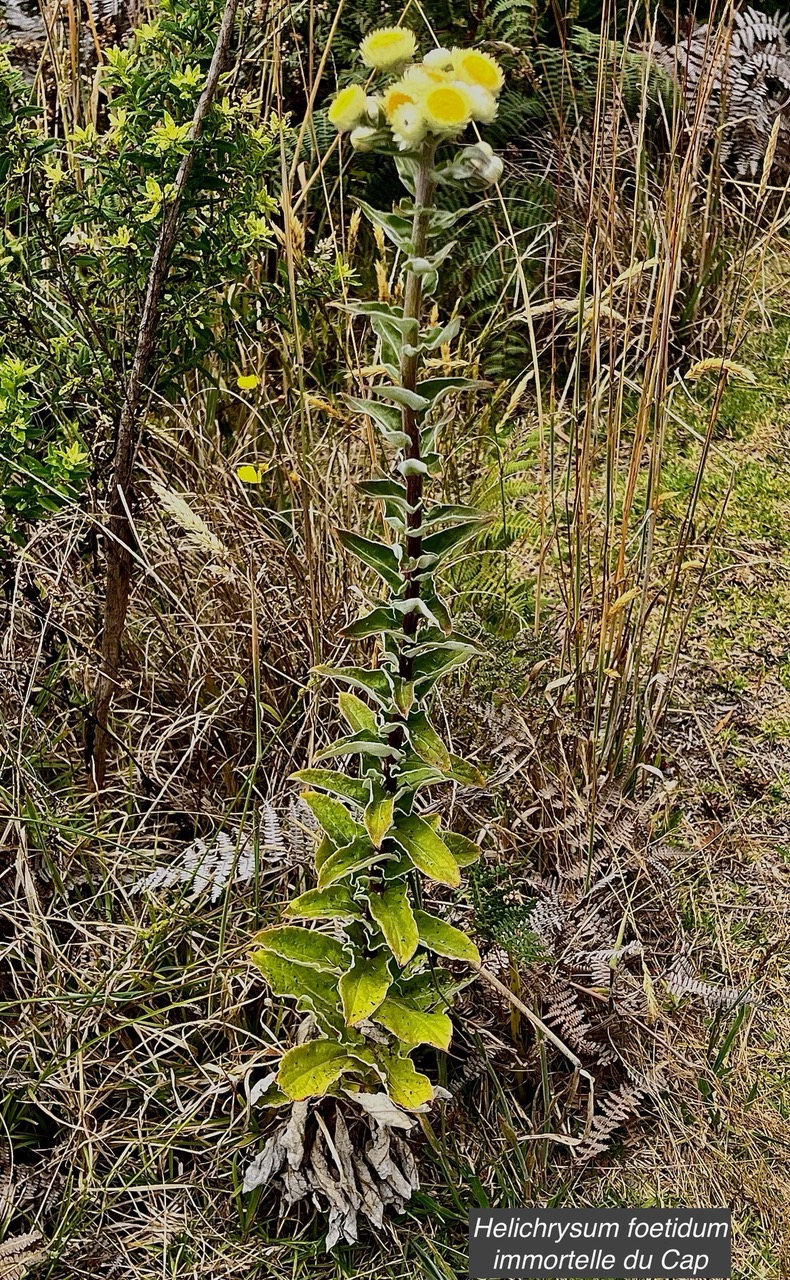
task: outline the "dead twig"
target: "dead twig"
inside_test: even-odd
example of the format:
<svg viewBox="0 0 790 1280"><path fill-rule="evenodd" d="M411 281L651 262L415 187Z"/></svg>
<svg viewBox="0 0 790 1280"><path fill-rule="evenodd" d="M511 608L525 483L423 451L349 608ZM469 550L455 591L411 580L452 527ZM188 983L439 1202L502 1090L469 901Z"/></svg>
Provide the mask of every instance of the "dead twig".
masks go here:
<svg viewBox="0 0 790 1280"><path fill-rule="evenodd" d="M180 223L184 197L193 166L196 148L227 60L239 0L226 1L205 86L197 104L188 135L189 147L182 159L173 184L173 194L165 209L149 273L134 357L119 418L105 532L107 540L107 576L101 652L101 667L95 696L93 717L87 732L86 755L98 791L104 784L108 743L108 722L113 693L118 681L122 641L130 594L134 537L128 513L133 503L135 457L139 441L140 407L154 353L161 304L171 256Z"/></svg>

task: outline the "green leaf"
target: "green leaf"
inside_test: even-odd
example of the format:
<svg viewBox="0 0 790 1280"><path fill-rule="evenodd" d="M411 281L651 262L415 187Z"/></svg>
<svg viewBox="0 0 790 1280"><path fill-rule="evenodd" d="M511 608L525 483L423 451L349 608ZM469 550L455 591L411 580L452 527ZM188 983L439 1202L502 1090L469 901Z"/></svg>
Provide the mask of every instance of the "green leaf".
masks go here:
<svg viewBox="0 0 790 1280"><path fill-rule="evenodd" d="M428 1044L445 1051L449 1049L452 1033L452 1026L449 1016L439 1013L427 1013L395 997L388 997L373 1014L373 1020L383 1026L405 1045L412 1047L422 1044Z"/></svg>
<svg viewBox="0 0 790 1280"><path fill-rule="evenodd" d="M363 689L370 694L381 704L389 702L391 695L391 685L386 673L383 669L374 670L358 667L349 667L337 668L326 665L320 665L311 669L317 674L326 676L337 682L348 684Z"/></svg>
<svg viewBox="0 0 790 1280"><path fill-rule="evenodd" d="M368 481L358 482L356 486L359 491L368 496L378 500L387 500L395 503L405 511L411 510L406 499L406 487L393 479L378 479Z"/></svg>
<svg viewBox="0 0 790 1280"><path fill-rule="evenodd" d="M307 804L322 828L335 844L344 845L349 843L361 834L361 828L353 819L341 801L317 792L301 792L301 799Z"/></svg>
<svg viewBox="0 0 790 1280"><path fill-rule="evenodd" d="M466 786L484 788L487 784L487 778L477 767L460 757L451 753L451 768L447 771L448 777Z"/></svg>
<svg viewBox="0 0 790 1280"><path fill-rule="evenodd" d="M401 315L397 316L386 316L379 314L371 314L370 319L371 328L380 339L386 350L384 354L400 365L404 339L413 341L417 335L417 321L412 318L405 318ZM389 359L382 359L381 364L389 364Z"/></svg>
<svg viewBox="0 0 790 1280"><path fill-rule="evenodd" d="M436 406L444 396L454 391L488 388L492 386L490 382L458 376L433 378L417 384L416 394L432 407Z"/></svg>
<svg viewBox="0 0 790 1280"><path fill-rule="evenodd" d="M396 448L403 448L409 445L410 441L408 434L403 431L400 410L390 405L386 405L375 401L346 396L346 401L355 412L361 413L373 419L386 442Z"/></svg>
<svg viewBox="0 0 790 1280"><path fill-rule="evenodd" d="M353 1026L367 1018L378 1008L384 999L391 983L391 979L387 966L387 959L383 951L371 957L358 959L352 968L342 976L339 982L339 991L343 1006L346 1023Z"/></svg>
<svg viewBox="0 0 790 1280"><path fill-rule="evenodd" d="M437 531L437 526L445 524L455 524L476 521L479 526L491 522L491 515L487 512L481 512L477 508L465 505L436 504L424 517L422 525L413 531L415 536L425 537Z"/></svg>
<svg viewBox="0 0 790 1280"><path fill-rule="evenodd" d="M367 731L362 731L346 737L338 739L333 743L315 753L315 758L320 760L353 754L368 755L381 758L390 757L396 760L401 758L403 753L398 749L390 745L386 739L379 735L374 735Z"/></svg>
<svg viewBox="0 0 790 1280"><path fill-rule="evenodd" d="M323 973L309 967L288 961L274 953L261 950L252 953L251 960L261 972L274 995L289 997L297 1001L297 1008L304 1012L311 1012L331 1024L342 1025L342 1016L337 988L337 976Z"/></svg>
<svg viewBox="0 0 790 1280"><path fill-rule="evenodd" d="M451 768L451 757L447 748L438 734L433 728L424 712L418 710L411 713L408 719L408 734L411 745L415 753L428 764L446 771Z"/></svg>
<svg viewBox="0 0 790 1280"><path fill-rule="evenodd" d="M378 730L375 712L365 703L353 693L343 691L338 696L338 705L342 715L355 733L363 731L369 733L377 734Z"/></svg>
<svg viewBox="0 0 790 1280"><path fill-rule="evenodd" d="M458 865L450 850L441 838L428 823L416 815L398 817L392 836L409 856L416 867L429 878L452 887L457 887L460 883L460 874Z"/></svg>
<svg viewBox="0 0 790 1280"><path fill-rule="evenodd" d="M283 1055L277 1077L278 1086L295 1102L314 1096L323 1096L332 1085L344 1074L359 1067L348 1055L344 1046L329 1040L315 1040L290 1049Z"/></svg>
<svg viewBox="0 0 790 1280"><path fill-rule="evenodd" d="M351 778L339 771L319 769L304 769L290 775L290 779L304 784L311 787L321 787L325 790L344 797L361 806L365 806L368 802L370 789L368 784L361 780Z"/></svg>
<svg viewBox="0 0 790 1280"><path fill-rule="evenodd" d="M337 849L326 858L318 872L318 888L324 889L354 873L372 866L381 858L381 853L372 846L369 839L365 836L342 848Z"/></svg>
<svg viewBox="0 0 790 1280"><path fill-rule="evenodd" d="M416 412L421 412L430 407L430 401L423 396L407 388L388 384L378 384L370 389L374 394L387 401L410 408Z"/></svg>
<svg viewBox="0 0 790 1280"><path fill-rule="evenodd" d="M459 867L465 867L472 864L478 860L482 853L480 846L465 836L454 832L444 832L442 837L458 863Z"/></svg>
<svg viewBox="0 0 790 1280"><path fill-rule="evenodd" d="M459 523L422 538L422 553L436 558L437 562L445 558L480 531L480 522L476 520L463 523Z"/></svg>
<svg viewBox="0 0 790 1280"><path fill-rule="evenodd" d="M415 1109L433 1101L433 1088L428 1077L417 1071L410 1058L386 1053L382 1050L376 1049L376 1060L384 1075L387 1091L393 1102L407 1109Z"/></svg>
<svg viewBox="0 0 790 1280"><path fill-rule="evenodd" d="M261 950L271 952L290 962L308 966L320 972L343 972L348 966L348 957L341 943L326 934L298 926L284 925L264 930L255 935L254 941Z"/></svg>
<svg viewBox="0 0 790 1280"><path fill-rule="evenodd" d="M426 1011L432 1011L438 1007L442 1012L447 1009L458 992L475 980L476 974L460 979L454 977L447 970L433 967L410 978L399 982L397 988L393 988L392 995L403 999L408 1003Z"/></svg>
<svg viewBox="0 0 790 1280"><path fill-rule="evenodd" d="M477 649L469 643L448 640L443 643L433 644L427 650L423 645L422 650L413 660L413 676L417 694L420 698L432 687L441 676L454 667L464 663L477 654Z"/></svg>
<svg viewBox="0 0 790 1280"><path fill-rule="evenodd" d="M407 681L396 677L394 682L393 693L394 700L398 709L404 716L408 715L414 703L415 698L413 682Z"/></svg>
<svg viewBox="0 0 790 1280"><path fill-rule="evenodd" d="M377 315L386 316L394 320L403 317L403 308L393 303L381 301L368 301L352 299L347 302L336 304L340 309L350 314L368 316Z"/></svg>
<svg viewBox="0 0 790 1280"><path fill-rule="evenodd" d="M399 965L403 966L411 959L419 943L419 934L405 884L396 883L380 894L370 892L368 898L371 916L381 929L388 945Z"/></svg>
<svg viewBox="0 0 790 1280"><path fill-rule="evenodd" d="M289 917L312 919L337 919L347 921L364 919L364 915L347 887L339 884L324 890L311 889L292 900L285 907L284 914Z"/></svg>
<svg viewBox="0 0 790 1280"><path fill-rule="evenodd" d="M368 614L341 628L339 633L350 639L362 639L374 634L387 633L398 636L402 635L402 624L394 610L381 605Z"/></svg>
<svg viewBox="0 0 790 1280"><path fill-rule="evenodd" d="M376 848L380 848L383 840L392 825L394 806L394 796L378 787L364 814L364 824L372 843Z"/></svg>
<svg viewBox="0 0 790 1280"><path fill-rule="evenodd" d="M430 950L441 956L477 965L481 963L479 951L470 938L461 930L417 908L414 913L420 936L420 942Z"/></svg>
<svg viewBox="0 0 790 1280"><path fill-rule="evenodd" d="M475 205L474 207L459 210L431 209L428 224L429 229L428 234L432 238L439 234L443 235L455 226L464 215L470 213L479 206Z"/></svg>
<svg viewBox="0 0 790 1280"><path fill-rule="evenodd" d="M419 335L419 341L415 346L404 342L403 353L411 356L434 350L443 345L450 343L457 335L460 329L461 323L460 317L455 317L443 326L435 326Z"/></svg>
<svg viewBox="0 0 790 1280"><path fill-rule="evenodd" d="M422 596L429 611L444 634L449 636L452 632L452 620L449 612L444 602L434 589L429 577L428 581L422 581ZM421 579L426 575L420 574Z"/></svg>
<svg viewBox="0 0 790 1280"><path fill-rule="evenodd" d="M376 209L367 203L358 199L357 203L371 223L380 227L387 237L405 252L411 252L412 221L396 213L385 213Z"/></svg>
<svg viewBox="0 0 790 1280"><path fill-rule="evenodd" d="M316 848L314 858L315 867L317 874L321 867L328 857L335 851L336 847L327 835L323 835Z"/></svg>
<svg viewBox="0 0 790 1280"><path fill-rule="evenodd" d="M364 563L375 570L393 591L397 591L404 585L398 558L392 547L385 543L365 538L346 530L340 529L337 534L341 544L355 555Z"/></svg>

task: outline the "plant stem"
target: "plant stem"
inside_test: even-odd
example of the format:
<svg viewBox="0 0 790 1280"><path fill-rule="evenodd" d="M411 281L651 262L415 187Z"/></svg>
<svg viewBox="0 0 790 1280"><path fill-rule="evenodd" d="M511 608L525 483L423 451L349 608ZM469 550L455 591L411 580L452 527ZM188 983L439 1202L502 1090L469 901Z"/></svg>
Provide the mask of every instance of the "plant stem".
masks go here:
<svg viewBox="0 0 790 1280"><path fill-rule="evenodd" d="M426 257L430 211L435 191L434 165L435 145L426 143L422 148L415 184L415 207L412 234L413 254L415 258ZM422 536L415 532L423 524L423 476L420 472L406 476L408 510L406 520L406 555L413 566L422 554ZM411 346L418 343L423 299L422 275L409 270L406 275L403 310L403 318L416 321ZM403 429L410 439L405 454L407 459L421 461L420 429L414 410L404 405L402 411ZM401 361L401 385L409 391L416 391L419 356L403 354ZM420 616L416 610L405 614L402 628L409 638L417 631ZM399 675L405 680L411 680L413 662L403 647L399 661ZM420 584L412 568L406 571L408 581L406 599L417 599L420 594Z"/></svg>
<svg viewBox="0 0 790 1280"><path fill-rule="evenodd" d="M156 347L157 327L172 253L180 226L184 200L195 157L195 145L200 139L206 118L213 103L228 56L239 0L226 0L206 82L195 109L188 137L189 147L181 161L173 185L173 194L165 209L150 268L133 362L119 417L114 455L113 476L109 491L106 531L107 580L100 671L86 748L97 792L104 787L109 733L108 724L113 693L118 684L122 642L130 596L135 542L131 514L134 499L135 461L141 426L141 408Z"/></svg>

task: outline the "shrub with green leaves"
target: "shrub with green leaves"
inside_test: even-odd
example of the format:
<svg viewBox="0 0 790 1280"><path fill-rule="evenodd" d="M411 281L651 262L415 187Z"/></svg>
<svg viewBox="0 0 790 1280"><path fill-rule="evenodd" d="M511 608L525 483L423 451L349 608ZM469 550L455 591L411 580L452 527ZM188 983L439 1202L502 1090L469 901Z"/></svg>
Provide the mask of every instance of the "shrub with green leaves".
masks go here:
<svg viewBox="0 0 790 1280"><path fill-rule="evenodd" d="M369 35L362 45L363 58L373 70L389 72L375 96L354 84L340 91L328 115L356 148L391 157L410 196L388 214L363 205L364 213L396 245L402 260L403 303L350 303L351 314L366 317L378 339L386 380L371 388L371 399L351 399L352 408L374 421L393 460L391 474L361 483L362 493L382 504L386 536L376 539L341 530L341 543L379 576L387 595L372 597L369 612L344 630L351 639L378 637L379 666L318 669L343 687L338 702L350 732L318 753L317 766L295 774L322 832L315 858L317 885L286 905L287 922L259 933L252 958L275 993L313 1015L317 1036L287 1051L264 1102L297 1101L339 1088L385 1089L399 1105L412 1109L432 1101L433 1085L413 1064L410 1054L421 1045L448 1050L452 1027L447 1011L467 972L441 964L442 959L479 966L478 949L467 935L424 906L425 882L457 889L462 868L479 857L479 847L464 835L445 830L426 804L425 791L450 782L481 786L479 771L449 750L429 719L429 698L443 675L468 659L475 648L453 629L447 606L439 594L437 575L479 527L476 509L426 500L425 485L441 471L439 443L445 398L477 384L462 377L420 376L425 357L453 340L461 322L423 324L424 301L437 287L440 268L454 248L447 238L461 214L437 207L436 190L445 184L472 191L500 178L502 164L484 142L444 154L473 120L491 120L503 76L493 59L475 50L434 50L421 65L413 64L414 36L398 27ZM351 758L354 770L335 768L333 762Z"/></svg>
<svg viewBox="0 0 790 1280"><path fill-rule="evenodd" d="M36 370L15 392L2 391L0 455L8 520L21 530L45 510L63 486L57 470L69 469L71 491L76 491L80 459L88 451L99 486L137 340L141 308L164 213L178 167L189 145L188 132L209 68L221 6L214 0L162 0L155 20L131 34L123 47L106 49L97 81L97 103L92 120L61 138L51 133L30 92L0 47L0 359ZM182 393L185 373L197 371L209 381L238 360L239 338L271 315L290 317L286 283L278 277L272 222L281 178L281 149L291 161L294 132L281 119L264 117L259 103L231 86L213 103L195 154L176 243L169 264L165 303L157 330L155 391L165 398ZM29 416L19 397L38 402Z"/></svg>
<svg viewBox="0 0 790 1280"><path fill-rule="evenodd" d="M48 416L44 403L33 393L38 369L12 356L0 356L0 532L15 541L23 540L25 524L57 510L78 491L88 472L89 459L76 427L67 423L48 432L45 425Z"/></svg>

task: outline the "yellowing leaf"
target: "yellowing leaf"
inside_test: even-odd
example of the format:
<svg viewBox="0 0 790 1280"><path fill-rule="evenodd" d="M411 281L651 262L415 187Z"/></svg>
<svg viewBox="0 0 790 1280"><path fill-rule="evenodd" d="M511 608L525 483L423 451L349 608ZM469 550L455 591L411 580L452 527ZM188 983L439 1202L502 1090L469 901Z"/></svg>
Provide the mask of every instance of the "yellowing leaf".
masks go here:
<svg viewBox="0 0 790 1280"><path fill-rule="evenodd" d="M342 885L336 885L324 890L311 889L292 900L285 907L285 916L307 919L337 919L347 921L364 919L360 908L354 900L348 888Z"/></svg>
<svg viewBox="0 0 790 1280"><path fill-rule="evenodd" d="M322 862L318 871L318 888L324 889L354 873L368 868L376 863L383 855L371 845L369 838L363 837L346 846L332 851Z"/></svg>
<svg viewBox="0 0 790 1280"><path fill-rule="evenodd" d="M481 857L482 853L480 846L466 836L452 832L444 832L442 837L458 863L459 867L465 867L474 863Z"/></svg>
<svg viewBox="0 0 790 1280"><path fill-rule="evenodd" d="M341 1023L340 1004L337 989L337 976L286 960L272 952L260 950L253 953L250 958L260 971L275 995L290 997L297 1001L297 1008L305 1012L310 1011L327 1021Z"/></svg>
<svg viewBox="0 0 790 1280"><path fill-rule="evenodd" d="M394 808L394 797L386 793L378 793L364 811L364 824L372 843L376 848L380 848L384 838L392 825Z"/></svg>
<svg viewBox="0 0 790 1280"><path fill-rule="evenodd" d="M421 910L415 910L414 914L421 942L430 950L447 958L460 960L476 965L481 963L479 952L476 946L464 932L440 919Z"/></svg>
<svg viewBox="0 0 790 1280"><path fill-rule="evenodd" d="M436 881L456 888L460 883L460 873L458 864L451 851L441 838L428 823L416 815L399 818L393 833L393 837L409 856L414 864L423 874Z"/></svg>
<svg viewBox="0 0 790 1280"><path fill-rule="evenodd" d="M427 716L421 710L410 714L408 726L408 732L412 747L418 756L424 761L429 764L449 771L452 765L450 753L440 737L428 720Z"/></svg>
<svg viewBox="0 0 790 1280"><path fill-rule="evenodd" d="M404 965L412 958L419 942L419 933L405 887L402 883L395 883L382 894L370 893L368 898L371 916L381 929L388 945L399 965Z"/></svg>
<svg viewBox="0 0 790 1280"><path fill-rule="evenodd" d="M283 1056L277 1076L277 1084L292 1100L299 1101L312 1096L322 1096L345 1072L355 1069L357 1065L341 1044L327 1040L315 1040L288 1050Z"/></svg>
<svg viewBox="0 0 790 1280"><path fill-rule="evenodd" d="M349 844L361 834L361 827L354 821L342 801L318 792L309 791L301 793L301 798L311 811L324 831L336 845L341 846Z"/></svg>
<svg viewBox="0 0 790 1280"><path fill-rule="evenodd" d="M384 952L381 951L372 957L358 959L352 968L341 977L338 985L347 1025L354 1025L367 1018L377 1009L384 999L391 982Z"/></svg>
<svg viewBox="0 0 790 1280"><path fill-rule="evenodd" d="M365 731L377 733L376 717L372 709L353 693L344 691L338 694L338 705L341 713L354 732Z"/></svg>
<svg viewBox="0 0 790 1280"><path fill-rule="evenodd" d="M400 1041L411 1048L425 1043L446 1051L449 1047L452 1034L452 1025L448 1016L440 1013L427 1013L395 997L385 999L373 1016L373 1020L386 1028Z"/></svg>
<svg viewBox="0 0 790 1280"><path fill-rule="evenodd" d="M254 941L262 950L273 952L282 958L294 963L303 964L320 971L342 971L348 966L348 958L340 942L325 934L295 925L285 925L263 930L255 936Z"/></svg>
<svg viewBox="0 0 790 1280"><path fill-rule="evenodd" d="M376 1056L385 1076L389 1095L393 1102L408 1109L416 1108L433 1101L433 1088L428 1077L417 1071L410 1058L376 1052Z"/></svg>

